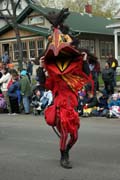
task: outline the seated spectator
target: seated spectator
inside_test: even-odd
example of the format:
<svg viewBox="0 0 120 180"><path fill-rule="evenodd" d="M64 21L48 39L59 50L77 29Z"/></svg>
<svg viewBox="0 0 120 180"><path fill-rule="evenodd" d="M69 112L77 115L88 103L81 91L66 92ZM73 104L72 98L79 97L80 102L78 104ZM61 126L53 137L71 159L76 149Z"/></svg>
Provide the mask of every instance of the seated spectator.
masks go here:
<svg viewBox="0 0 120 180"><path fill-rule="evenodd" d="M0 93L0 113L4 113L7 112L7 104L4 98L3 94Z"/></svg>
<svg viewBox="0 0 120 180"><path fill-rule="evenodd" d="M111 99L109 103L108 104L109 112L107 116L108 118L115 117L116 117L120 118L120 99L118 98L118 94L116 93L117 94L113 94Z"/></svg>
<svg viewBox="0 0 120 180"><path fill-rule="evenodd" d="M77 110L79 114L79 116L83 115L83 108L84 102L84 98L86 94L84 88L82 90L78 92L78 106Z"/></svg>
<svg viewBox="0 0 120 180"><path fill-rule="evenodd" d="M40 114L41 114L41 113L45 108L51 104L53 99L51 91L45 91L45 92L38 90L40 89L35 89L34 94L32 98L32 103L31 104L33 107L33 112L35 115Z"/></svg>
<svg viewBox="0 0 120 180"><path fill-rule="evenodd" d="M117 93L118 93L118 99L120 99L120 88Z"/></svg>
<svg viewBox="0 0 120 180"><path fill-rule="evenodd" d="M90 92L92 91L88 91L86 96L85 99L84 103L85 101L85 103L83 107L83 117L87 117L91 115L92 115L92 111L96 109L98 105L98 101L96 96L94 95L92 95L94 94Z"/></svg>
<svg viewBox="0 0 120 180"><path fill-rule="evenodd" d="M106 117L106 116L108 112L108 96L105 90L101 90L103 91L99 91L103 94L98 98L98 105L97 109L92 111L92 115L97 116L99 116Z"/></svg>

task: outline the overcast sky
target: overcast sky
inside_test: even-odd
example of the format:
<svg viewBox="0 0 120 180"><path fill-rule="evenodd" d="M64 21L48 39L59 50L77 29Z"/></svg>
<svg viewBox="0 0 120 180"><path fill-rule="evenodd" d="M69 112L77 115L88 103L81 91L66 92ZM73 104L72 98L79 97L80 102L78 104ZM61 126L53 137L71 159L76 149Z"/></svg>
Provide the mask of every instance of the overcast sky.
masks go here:
<svg viewBox="0 0 120 180"><path fill-rule="evenodd" d="M120 0L115 0L119 3L120 3Z"/></svg>

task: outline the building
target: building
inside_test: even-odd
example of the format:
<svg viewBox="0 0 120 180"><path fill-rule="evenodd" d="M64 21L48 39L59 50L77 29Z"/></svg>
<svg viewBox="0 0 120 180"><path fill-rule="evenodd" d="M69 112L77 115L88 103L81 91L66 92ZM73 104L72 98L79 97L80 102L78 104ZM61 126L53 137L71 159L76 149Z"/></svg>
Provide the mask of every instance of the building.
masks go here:
<svg viewBox="0 0 120 180"><path fill-rule="evenodd" d="M101 65L103 65L109 54L114 54L114 38L113 31L110 29L106 29L106 26L113 23L115 21L101 17L97 17L90 15L92 14L84 13L79 13L71 12L71 13L68 17L65 23L69 25L70 29L70 31L79 34L80 38L80 47L89 49L89 50L97 56L101 63ZM47 43L47 39L50 33L51 29L51 24L47 21L43 15L43 13L46 13L52 10L57 11L59 11L58 10L50 8L45 8L31 3L18 15L17 20L19 26L23 49L24 59L31 59L39 57L41 53L45 48ZM16 41L16 37L14 31L12 27L8 25L4 25L0 30L0 54L4 54L4 51L8 51L11 58L14 62L16 62L18 57L18 47Z"/></svg>
<svg viewBox="0 0 120 180"><path fill-rule="evenodd" d="M115 58L119 60L119 66L120 64L120 10L118 10L118 11L114 17L115 20L117 20L113 23L106 26L106 28L111 29L112 29L114 37L114 46L115 54Z"/></svg>

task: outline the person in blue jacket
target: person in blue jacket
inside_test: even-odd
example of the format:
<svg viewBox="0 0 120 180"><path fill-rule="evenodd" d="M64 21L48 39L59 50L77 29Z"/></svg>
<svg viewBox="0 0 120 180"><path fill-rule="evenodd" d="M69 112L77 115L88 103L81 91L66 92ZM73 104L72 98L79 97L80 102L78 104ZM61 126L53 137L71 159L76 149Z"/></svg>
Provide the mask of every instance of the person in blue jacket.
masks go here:
<svg viewBox="0 0 120 180"><path fill-rule="evenodd" d="M11 109L11 113L14 114L18 114L19 113L19 109L20 95L20 84L18 80L18 74L14 73L16 74L12 74L12 84L11 85L8 89L8 93Z"/></svg>

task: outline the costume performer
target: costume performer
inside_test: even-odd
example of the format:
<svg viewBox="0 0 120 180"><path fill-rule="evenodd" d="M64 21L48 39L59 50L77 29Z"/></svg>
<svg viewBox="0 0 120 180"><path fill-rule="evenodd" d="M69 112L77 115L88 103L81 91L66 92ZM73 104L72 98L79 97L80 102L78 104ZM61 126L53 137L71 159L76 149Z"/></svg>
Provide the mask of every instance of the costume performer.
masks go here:
<svg viewBox="0 0 120 180"><path fill-rule="evenodd" d="M46 17L53 26L53 32L50 38L50 42L47 47L44 58L45 67L48 72L49 76L46 80L46 87L52 91L54 99L53 105L49 107L45 110L45 118L48 124L56 127L60 134L60 150L61 156L60 163L62 167L67 169L72 168L72 166L69 160L69 152L72 147L76 142L78 138L78 130L80 126L80 120L78 114L76 110L78 105L78 91L81 90L84 85L91 82L92 84L92 81L87 61L87 53L81 53L72 45L72 40L69 35L62 32L62 27L65 31L63 24L64 19L69 15L68 9L63 9L57 14L53 13L49 13ZM71 139L69 139L69 134ZM55 118L53 117L55 114Z"/></svg>

